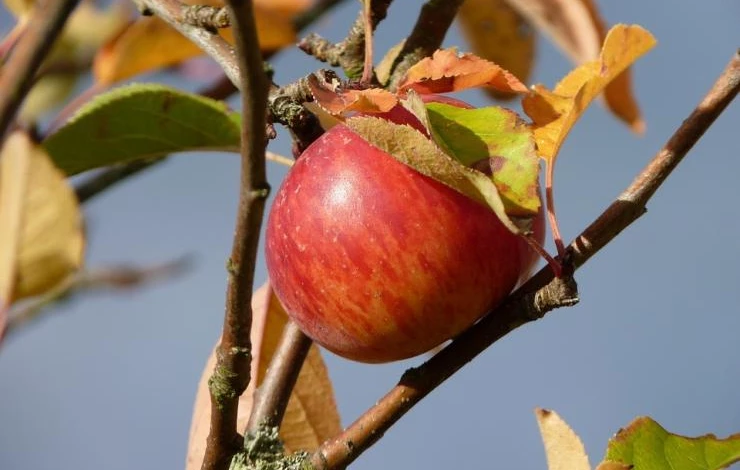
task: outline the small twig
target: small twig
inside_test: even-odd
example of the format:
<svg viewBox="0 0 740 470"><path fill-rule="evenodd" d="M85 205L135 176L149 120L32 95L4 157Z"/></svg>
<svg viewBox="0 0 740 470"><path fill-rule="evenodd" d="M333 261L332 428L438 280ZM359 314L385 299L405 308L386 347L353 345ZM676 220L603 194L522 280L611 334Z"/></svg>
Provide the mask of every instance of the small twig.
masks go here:
<svg viewBox="0 0 740 470"><path fill-rule="evenodd" d="M266 123L268 86L256 31L252 0L228 0L228 7L232 22L237 52L236 57L240 79L242 114L240 191L233 245L228 268L229 275L227 288L224 323L220 343L216 351L217 363L209 383L211 399L211 418L202 470L224 470L228 468L230 460L242 445L236 427L239 398L245 390L250 380L251 347L250 334L252 315L250 302L254 280L254 272L264 208L270 190L266 178L265 149L267 143L265 131Z"/></svg>
<svg viewBox="0 0 740 470"><path fill-rule="evenodd" d="M541 317L550 309L576 301L571 277L554 278L551 268L545 267L511 295L507 301L457 338L451 344L419 367L408 370L395 387L337 437L323 444L312 456L313 467L318 470L332 470L344 468L381 437L396 421L439 385L496 341L523 324ZM631 184L569 247L569 263L574 269L580 266L644 213L649 199L698 140L740 91L740 50L735 55L705 98Z"/></svg>
<svg viewBox="0 0 740 470"><path fill-rule="evenodd" d="M103 268L82 272L68 277L54 288L40 296L22 304L17 308L11 310L7 326L6 334L14 334L19 328L39 319L45 314L53 312L51 308L63 301L68 301L84 293L102 290L113 290L117 291L133 289L160 279L169 279L184 272L190 265L190 257L184 257L167 263L148 267L118 266Z"/></svg>
<svg viewBox="0 0 740 470"><path fill-rule="evenodd" d="M298 47L305 52L333 66L341 66L349 78L358 79L362 76L365 64L366 41L365 34L366 15L364 7L353 24L346 38L341 42L334 44L316 34L310 34L299 42ZM385 17L392 0L371 0L369 20L373 31Z"/></svg>
<svg viewBox="0 0 740 470"><path fill-rule="evenodd" d="M218 35L204 28L185 22L185 16L190 12L190 7L175 0L139 0L143 5L198 46L221 66L224 72L238 90L241 82L237 58L231 45Z"/></svg>
<svg viewBox="0 0 740 470"><path fill-rule="evenodd" d="M268 151L265 154L265 158L269 161L271 161L285 166L292 167L295 161L296 160Z"/></svg>
<svg viewBox="0 0 740 470"><path fill-rule="evenodd" d="M435 50L439 49L454 18L463 0L428 0L422 7L416 23L410 35L406 40L391 69L390 89L394 90L398 85L408 69L423 58L431 56Z"/></svg>
<svg viewBox="0 0 740 470"><path fill-rule="evenodd" d="M79 0L40 0L36 7L23 34L18 40L8 61L3 67L3 72L0 76L0 139L4 135L24 98L30 89L40 65L50 49Z"/></svg>
<svg viewBox="0 0 740 470"><path fill-rule="evenodd" d="M300 329L295 323L289 322L285 327L279 344L271 361L270 366L261 385L255 393L254 402L245 436L257 432L261 426L278 427L282 420L290 397L299 373L310 348L312 342Z"/></svg>

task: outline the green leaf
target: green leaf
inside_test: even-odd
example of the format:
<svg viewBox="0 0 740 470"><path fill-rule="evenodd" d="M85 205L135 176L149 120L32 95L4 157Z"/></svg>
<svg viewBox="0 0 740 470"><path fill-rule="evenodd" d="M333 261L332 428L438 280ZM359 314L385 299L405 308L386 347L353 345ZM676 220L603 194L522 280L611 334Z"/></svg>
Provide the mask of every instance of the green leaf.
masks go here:
<svg viewBox="0 0 740 470"><path fill-rule="evenodd" d="M100 95L82 107L74 117L42 143L57 166L69 176L95 168L141 159L153 158L176 152L193 151L238 151L240 140L240 116L229 109L224 103L161 85L149 84L137 84L115 89Z"/></svg>
<svg viewBox="0 0 740 470"><path fill-rule="evenodd" d="M712 470L724 468L740 460L740 433L724 439L719 439L711 434L695 438L689 438L669 433L656 422L648 417L641 417L632 422L627 428L621 430L610 440L604 462L616 462L631 466L636 469L661 470Z"/></svg>
<svg viewBox="0 0 740 470"><path fill-rule="evenodd" d="M531 128L513 111L499 107L489 107L474 109L466 109L441 103L428 103L426 107L432 135L437 143L452 156L466 166L482 165L491 171L493 180L498 190L507 213L512 216L532 216L540 209L540 199L538 190L539 170L539 159L536 154L533 134Z"/></svg>
<svg viewBox="0 0 740 470"><path fill-rule="evenodd" d="M371 117L355 117L347 120L345 124L371 144L419 172L436 180L482 204L490 207L506 227L514 233L527 232L527 227L519 228L507 215L495 185L489 177L478 171L464 166L443 152L438 146L419 131L407 125L398 125L381 118Z"/></svg>

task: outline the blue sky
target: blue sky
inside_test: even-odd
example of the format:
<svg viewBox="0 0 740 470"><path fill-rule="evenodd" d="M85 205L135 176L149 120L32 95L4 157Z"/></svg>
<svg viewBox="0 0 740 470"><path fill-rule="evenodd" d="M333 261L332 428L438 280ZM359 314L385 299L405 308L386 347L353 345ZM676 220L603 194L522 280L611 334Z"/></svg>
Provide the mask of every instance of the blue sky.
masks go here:
<svg viewBox="0 0 740 470"><path fill-rule="evenodd" d="M428 397L353 465L354 469L546 468L533 410L536 406L557 410L581 436L594 464L600 460L608 437L638 415L650 415L670 430L687 435L740 433L740 348L736 339L740 326L740 239L737 135L740 109L736 102L706 135L649 204L649 212L588 263L578 274L581 304L554 313L505 337ZM95 295L60 307L53 315L6 340L0 352L0 469L175 469L183 466L193 398L202 368L221 327L226 273L224 267L231 241L238 183L236 155L190 154L176 157L87 205L90 230L89 265L123 262L154 263L194 253L195 269L179 279L124 295ZM561 152L556 174L556 199L564 237L573 238L625 188L705 93L740 43L740 4L732 0L705 1L600 2L607 21L642 24L658 38L658 46L637 64L633 83L647 122L647 134L636 138L601 106L594 105L577 125ZM361 365L325 353L344 424L348 424L394 384L404 369L419 362L422 358L386 365ZM422 1L396 1L377 35L376 49L383 52L408 32ZM552 86L571 66L564 57L543 39L533 80ZM276 80L284 84L320 66L295 50L280 55L275 62ZM314 29L333 39L341 39L358 6L350 1ZM285 169L271 164L268 177L276 189ZM488 103L480 92L469 92L461 97L478 106ZM289 141L282 136L270 149L288 155ZM465 48L455 28L445 43ZM256 276L259 283L267 277L262 259Z"/></svg>

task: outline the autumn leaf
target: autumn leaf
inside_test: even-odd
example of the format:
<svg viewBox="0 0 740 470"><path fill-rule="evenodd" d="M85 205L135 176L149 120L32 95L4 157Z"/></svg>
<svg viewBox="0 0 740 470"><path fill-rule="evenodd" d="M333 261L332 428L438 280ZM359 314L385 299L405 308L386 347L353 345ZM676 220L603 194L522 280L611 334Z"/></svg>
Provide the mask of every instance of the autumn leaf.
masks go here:
<svg viewBox="0 0 740 470"><path fill-rule="evenodd" d="M313 451L327 439L339 433L341 427L331 382L317 346L312 345L300 373L288 404L280 431L280 436L289 452L302 450ZM251 372L253 379L246 391L240 398L237 427L241 433L246 427L252 407L254 391L264 378L268 366L278 344L287 321L287 315L267 283L254 293L252 300L253 320L251 335L253 360ZM215 354L211 353L198 387L191 426L186 466L187 470L199 470L205 451L205 441L209 431L210 419L210 401L208 382L216 362Z"/></svg>
<svg viewBox="0 0 740 470"><path fill-rule="evenodd" d="M504 204L492 179L487 175L477 170L467 167L443 151L420 131L408 125L399 125L382 118L362 116L348 119L345 123L349 128L370 143L402 163L429 177L490 208L507 228L514 233L528 232L528 224L524 220L523 227L518 226L506 213Z"/></svg>
<svg viewBox="0 0 740 470"><path fill-rule="evenodd" d="M540 156L548 161L553 162L573 125L596 96L628 67L655 45L656 41L648 31L638 26L616 25L609 33L604 43L600 58L582 65L575 69L556 85L555 89L551 91L541 85L536 86L530 94L524 98L522 103L524 110L533 120L534 132Z"/></svg>
<svg viewBox="0 0 740 470"><path fill-rule="evenodd" d="M535 38L534 30L525 22L523 17L504 0L465 0L459 9L457 18L464 37L466 38L473 52L482 58L494 62L510 72L522 82L527 83L533 67L535 56ZM486 92L499 99L509 99L517 95L492 88L485 88Z"/></svg>
<svg viewBox="0 0 740 470"><path fill-rule="evenodd" d="M336 84L323 82L313 73L308 79L308 85L314 98L314 102L331 115L340 115L347 112L382 113L390 111L398 102L398 98L392 93L380 88L372 88L360 90L342 89Z"/></svg>
<svg viewBox="0 0 740 470"><path fill-rule="evenodd" d="M596 470L606 470L609 465L620 465L625 468L660 470L717 470L729 467L732 463L740 462L740 433L721 440L712 434L691 438L673 434L667 431L651 418L643 417L636 419L627 427L619 431L609 442L604 460Z"/></svg>
<svg viewBox="0 0 740 470"><path fill-rule="evenodd" d="M546 456L549 470L590 470L590 466L585 449L579 437L558 414L553 411L537 408L535 413L542 438L544 443Z"/></svg>
<svg viewBox="0 0 740 470"><path fill-rule="evenodd" d="M10 303L19 299L40 294L54 287L82 265L84 251L84 239L82 217L75 195L62 173L55 167L43 149L35 145L25 133L17 130L7 138L0 154L0 337L5 323L4 313Z"/></svg>
<svg viewBox="0 0 740 470"><path fill-rule="evenodd" d="M201 49L162 20L155 17L143 17L135 21L121 34L104 46L95 58L93 72L98 83L111 84L144 73L175 65L204 53ZM254 2L255 18L260 46L263 51L273 51L295 42L296 35L291 17L310 5L310 1L304 0L273 2L266 0L258 0ZM233 36L230 27L219 32L229 42L233 43ZM224 3L217 0L202 3L218 6Z"/></svg>
<svg viewBox="0 0 740 470"><path fill-rule="evenodd" d="M425 58L410 68L399 86L401 94L407 90L412 89L420 93L445 93L483 86L488 86L500 91L515 93L526 93L529 89L513 75L496 64L469 53L458 54L455 48L441 50L437 50L431 58Z"/></svg>
<svg viewBox="0 0 740 470"><path fill-rule="evenodd" d="M603 42L608 32L606 24L600 15L594 0L505 0L535 28L546 35L577 65L597 59ZM631 88L631 78L629 69L625 69L621 74L613 79L605 88L604 97L608 107L616 116L624 121L636 132L643 132L645 126Z"/></svg>

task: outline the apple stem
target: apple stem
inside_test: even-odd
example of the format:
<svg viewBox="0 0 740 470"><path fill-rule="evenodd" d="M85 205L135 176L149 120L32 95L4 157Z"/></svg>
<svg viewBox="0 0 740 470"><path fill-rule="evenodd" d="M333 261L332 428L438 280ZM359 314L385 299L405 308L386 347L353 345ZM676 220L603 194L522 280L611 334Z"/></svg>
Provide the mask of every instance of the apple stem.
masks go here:
<svg viewBox="0 0 740 470"><path fill-rule="evenodd" d="M562 264L556 259L551 256L531 235L524 235L525 239L532 249L534 249L547 263L551 268L555 277L559 278L562 276L563 270Z"/></svg>
<svg viewBox="0 0 740 470"><path fill-rule="evenodd" d="M554 205L553 186L554 166L552 161L547 161L546 182L546 202L547 214L555 245L557 250L558 256L562 259L565 255L565 247L559 228Z"/></svg>
<svg viewBox="0 0 740 470"><path fill-rule="evenodd" d="M362 84L367 85L371 83L373 72L373 46L372 42L373 38L373 27L371 5L373 0L364 0L363 17L364 15L364 33L365 37L364 52L364 67L361 79Z"/></svg>

